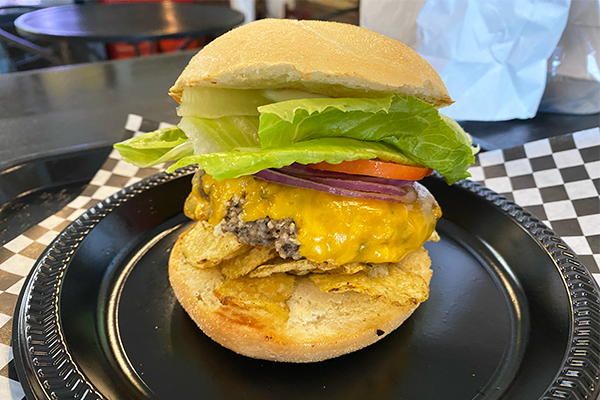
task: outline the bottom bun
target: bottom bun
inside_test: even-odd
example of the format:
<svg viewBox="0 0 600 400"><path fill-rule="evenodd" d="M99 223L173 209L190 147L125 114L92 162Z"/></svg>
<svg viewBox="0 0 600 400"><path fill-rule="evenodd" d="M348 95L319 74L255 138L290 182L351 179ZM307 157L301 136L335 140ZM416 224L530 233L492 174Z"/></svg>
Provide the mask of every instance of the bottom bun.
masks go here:
<svg viewBox="0 0 600 400"><path fill-rule="evenodd" d="M375 298L365 294L352 291L333 293L324 293L306 276L296 276L292 294L286 302L290 315L285 323L270 323L264 319L264 312L260 319L252 319L252 310L235 308L218 299L213 290L226 280L217 267L202 269L194 267L187 261L180 248L181 240L177 240L171 255L169 265L169 278L175 295L185 310L204 333L223 346L239 354L254 358L275 361L301 363L322 361L358 350L381 339L398 327L414 312L418 305L397 306L381 297ZM431 276L430 260L425 249L421 249L407 256L401 263L407 263L406 268L420 275L428 284Z"/></svg>

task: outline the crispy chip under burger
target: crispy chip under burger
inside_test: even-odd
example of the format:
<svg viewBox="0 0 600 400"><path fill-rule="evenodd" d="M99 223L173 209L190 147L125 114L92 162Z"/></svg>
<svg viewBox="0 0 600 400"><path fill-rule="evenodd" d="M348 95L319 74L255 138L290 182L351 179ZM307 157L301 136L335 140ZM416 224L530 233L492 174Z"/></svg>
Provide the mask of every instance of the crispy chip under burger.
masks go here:
<svg viewBox="0 0 600 400"><path fill-rule="evenodd" d="M423 278L416 273L404 271L396 266L391 265L383 268L389 269L387 275L374 278L369 278L368 274L363 271L350 275L335 271L331 271L324 274L313 274L309 276L310 278L322 292L342 292L350 290L370 295L372 297L384 297L395 305L402 306L415 305L424 301L428 298L429 289L427 284Z"/></svg>
<svg viewBox="0 0 600 400"><path fill-rule="evenodd" d="M252 248L248 251L228 260L222 262L220 265L221 272L226 278L231 279L237 278L248 274L261 265L277 256L277 251L273 248L263 248L255 247L257 248Z"/></svg>
<svg viewBox="0 0 600 400"><path fill-rule="evenodd" d="M396 305L404 306L417 304L426 300L429 292L428 284L431 277L430 262L427 251L423 248L407 255L401 262L393 264L379 264L370 266L364 271L349 275L342 269L330 271L325 274L311 274L310 278L322 292L342 292L350 290L367 294L373 297L383 297Z"/></svg>
<svg viewBox="0 0 600 400"><path fill-rule="evenodd" d="M340 266L340 272L344 273L345 274L354 274L358 272L363 271L367 268L368 264L358 263L349 263Z"/></svg>
<svg viewBox="0 0 600 400"><path fill-rule="evenodd" d="M274 262L261 265L250 273L249 276L254 278L265 277L275 273L291 273L301 275L311 272L318 269L322 271L326 270L328 264L313 262L305 259L294 261L286 261L279 258ZM337 267L337 265L331 264L329 269L333 269Z"/></svg>
<svg viewBox="0 0 600 400"><path fill-rule="evenodd" d="M429 284L433 273L434 272L430 269L431 261L425 248L422 247L418 250L408 254L404 259L395 265L405 271L415 273L419 275L424 279L427 284Z"/></svg>
<svg viewBox="0 0 600 400"><path fill-rule="evenodd" d="M310 273L323 273L327 271L338 269L342 272L348 274L352 274L366 269L366 264L356 263L352 263L341 265L330 263L320 263L304 259L293 261L286 261L282 259L278 259L260 266L249 273L249 277L264 277L276 273L283 272L298 275L304 275Z"/></svg>
<svg viewBox="0 0 600 400"><path fill-rule="evenodd" d="M228 234L222 235L214 233L214 228L208 223L204 221L199 221L189 230L184 233L181 238L182 242L181 247L182 252L188 261L197 268L210 268L216 266L224 260L228 260L251 249L253 247L239 242L233 234Z"/></svg>
<svg viewBox="0 0 600 400"><path fill-rule="evenodd" d="M229 313L235 314L238 320L242 320L246 323L273 324L285 323L289 317L289 309L286 303L293 293L295 277L282 273L278 273L262 278L252 278L245 276L234 279L228 279L213 290L220 303L227 307Z"/></svg>

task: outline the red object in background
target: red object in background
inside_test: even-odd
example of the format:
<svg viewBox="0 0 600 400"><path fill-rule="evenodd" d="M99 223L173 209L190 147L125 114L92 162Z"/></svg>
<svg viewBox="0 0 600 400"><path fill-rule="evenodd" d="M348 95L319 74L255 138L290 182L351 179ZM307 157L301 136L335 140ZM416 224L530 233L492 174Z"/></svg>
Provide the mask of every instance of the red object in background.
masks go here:
<svg viewBox="0 0 600 400"><path fill-rule="evenodd" d="M110 59L120 59L129 58L137 56L145 56L153 54L175 52L175 51L195 49L201 48L204 42L199 39L195 39L184 38L180 39L164 39L157 41L145 41L137 43L112 43L106 45L107 50L107 54ZM158 3L164 0L101 0L101 3ZM173 2L188 3L194 2L194 0L172 0ZM136 45L138 49L136 53Z"/></svg>

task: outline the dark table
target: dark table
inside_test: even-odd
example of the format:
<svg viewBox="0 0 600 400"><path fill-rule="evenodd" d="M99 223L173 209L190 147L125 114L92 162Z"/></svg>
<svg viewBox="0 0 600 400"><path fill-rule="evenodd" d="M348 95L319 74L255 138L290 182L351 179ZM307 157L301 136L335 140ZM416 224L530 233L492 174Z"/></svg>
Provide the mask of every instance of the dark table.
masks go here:
<svg viewBox="0 0 600 400"><path fill-rule="evenodd" d="M459 121L462 127L476 138L483 150L491 150L501 148L508 148L544 138L563 135L581 130L600 126L600 113L582 115L550 113L540 112L534 118L526 120L515 120L491 122L473 121Z"/></svg>
<svg viewBox="0 0 600 400"><path fill-rule="evenodd" d="M184 52L129 59L6 74L0 75L0 172L24 157L38 157L48 153L75 146L88 145L109 145L121 140L127 115L133 113L160 121L176 123L178 119L175 109L177 103L167 95L168 91L196 51Z"/></svg>
<svg viewBox="0 0 600 400"><path fill-rule="evenodd" d="M219 35L242 23L244 19L243 14L230 8L196 3L184 3L162 2L160 3L131 3L70 5L47 8L22 15L15 22L16 30L24 37L34 40L61 43L61 51L67 48L67 44L75 42L135 42L184 37L199 38L208 35ZM68 61L68 53L62 56Z"/></svg>

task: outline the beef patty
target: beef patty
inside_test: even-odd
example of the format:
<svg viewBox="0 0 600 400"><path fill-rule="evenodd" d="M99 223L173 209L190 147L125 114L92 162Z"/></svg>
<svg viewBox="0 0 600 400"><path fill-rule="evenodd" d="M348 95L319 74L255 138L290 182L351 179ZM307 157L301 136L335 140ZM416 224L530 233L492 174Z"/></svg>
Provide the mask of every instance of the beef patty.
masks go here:
<svg viewBox="0 0 600 400"><path fill-rule="evenodd" d="M299 242L297 238L297 227L292 218L288 218L275 220L268 217L259 219L254 221L244 221L241 216L244 199L234 195L231 200L226 203L227 207L227 211L226 215L223 219L215 228L215 232L228 232L236 235L239 241L253 246L268 247L274 247L282 258L291 258L295 260L300 259L299 248Z"/></svg>

